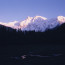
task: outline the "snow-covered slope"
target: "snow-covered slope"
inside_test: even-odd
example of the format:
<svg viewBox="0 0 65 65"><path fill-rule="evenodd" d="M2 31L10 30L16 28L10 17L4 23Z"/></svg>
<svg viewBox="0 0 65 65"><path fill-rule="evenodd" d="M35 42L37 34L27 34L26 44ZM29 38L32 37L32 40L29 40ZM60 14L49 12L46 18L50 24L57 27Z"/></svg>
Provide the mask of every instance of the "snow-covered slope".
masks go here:
<svg viewBox="0 0 65 65"><path fill-rule="evenodd" d="M47 19L47 18L44 17L41 17L42 16L28 17L27 19L20 23L20 28L21 28L21 30L25 31L26 29L27 31L32 31L33 30L37 31L43 29L44 28L43 25L44 25ZM24 23L24 24L23 23ZM23 25L22 24L23 24Z"/></svg>
<svg viewBox="0 0 65 65"><path fill-rule="evenodd" d="M20 26L21 30L26 31L24 30L29 31L33 31L31 30L39 31L43 31L43 32L47 29L51 29L57 26L63 24L61 23L65 23L65 17L61 16L59 16L56 18L48 19L44 17L40 16L36 16L34 17L28 17L27 19L20 23Z"/></svg>
<svg viewBox="0 0 65 65"><path fill-rule="evenodd" d="M63 16L59 16L57 18L59 23L61 23L59 24L65 23L65 17Z"/></svg>
<svg viewBox="0 0 65 65"><path fill-rule="evenodd" d="M25 19L25 20L20 22L16 21L7 23L0 22L1 25L3 25L17 29L21 29L22 31L26 31L24 30L29 31L34 31L32 30L39 31L43 31L43 32L47 29L51 29L55 27L64 23L65 23L65 17L63 16L59 16L56 18L48 19L44 17L40 16L37 16L33 17L27 17L27 19ZM18 25L17 26L17 24L18 24Z"/></svg>

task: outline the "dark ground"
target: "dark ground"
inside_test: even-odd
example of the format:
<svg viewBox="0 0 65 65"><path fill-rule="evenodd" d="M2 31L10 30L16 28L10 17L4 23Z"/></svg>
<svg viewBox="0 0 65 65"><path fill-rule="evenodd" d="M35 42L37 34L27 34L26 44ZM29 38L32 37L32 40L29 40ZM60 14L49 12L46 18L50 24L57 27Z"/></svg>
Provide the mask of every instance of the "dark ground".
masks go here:
<svg viewBox="0 0 65 65"><path fill-rule="evenodd" d="M19 30L17 31L11 28L6 27L1 25L0 28L0 65L65 65L65 24L61 25L60 27L56 27L55 29L44 31L46 32L41 32L29 31L27 32L28 31L23 32ZM24 59L20 56L23 56L26 55L26 58Z"/></svg>
<svg viewBox="0 0 65 65"><path fill-rule="evenodd" d="M65 65L65 46L63 45L23 45L25 46L21 45L23 46L17 45L12 45L8 46L10 45L6 46L2 45L4 46L0 46L0 65ZM34 55L48 56L50 57L42 57L34 56L30 56L31 54ZM27 55L25 59L22 59L21 56L24 56L22 55Z"/></svg>

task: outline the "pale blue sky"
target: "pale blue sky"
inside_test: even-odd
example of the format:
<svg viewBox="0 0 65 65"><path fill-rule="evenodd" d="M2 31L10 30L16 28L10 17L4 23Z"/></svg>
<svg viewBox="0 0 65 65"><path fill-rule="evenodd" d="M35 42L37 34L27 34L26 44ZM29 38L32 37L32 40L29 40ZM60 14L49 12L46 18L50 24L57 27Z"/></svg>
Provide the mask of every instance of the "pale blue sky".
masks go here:
<svg viewBox="0 0 65 65"><path fill-rule="evenodd" d="M0 0L0 22L5 22L16 21L14 20L20 21L26 19L27 16L31 16L32 17L38 15L43 16L48 18L52 18L56 17L60 15L65 16L65 0Z"/></svg>

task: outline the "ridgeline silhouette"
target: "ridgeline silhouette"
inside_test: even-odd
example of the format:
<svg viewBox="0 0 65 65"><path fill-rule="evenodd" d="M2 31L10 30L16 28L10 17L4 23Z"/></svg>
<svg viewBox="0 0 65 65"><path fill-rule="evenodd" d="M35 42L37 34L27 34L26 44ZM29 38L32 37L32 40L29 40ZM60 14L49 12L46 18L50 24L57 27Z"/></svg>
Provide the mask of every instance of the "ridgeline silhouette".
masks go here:
<svg viewBox="0 0 65 65"><path fill-rule="evenodd" d="M12 29L12 28L1 25L0 26L0 45L26 45L31 44L29 45L34 44L36 45L39 44L47 45L45 44L50 45L50 44L54 45L57 44L55 45L60 44L62 44L60 45L65 44L65 24L62 24L62 25L51 30L48 30L44 32L40 32L30 31L26 31L24 32L20 30L17 31L16 29Z"/></svg>

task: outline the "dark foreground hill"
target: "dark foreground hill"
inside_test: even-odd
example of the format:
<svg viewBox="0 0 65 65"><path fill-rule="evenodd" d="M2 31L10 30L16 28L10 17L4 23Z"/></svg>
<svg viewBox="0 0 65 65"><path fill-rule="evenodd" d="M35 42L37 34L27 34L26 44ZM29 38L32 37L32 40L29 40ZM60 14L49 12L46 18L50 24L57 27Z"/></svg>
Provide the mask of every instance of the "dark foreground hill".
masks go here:
<svg viewBox="0 0 65 65"><path fill-rule="evenodd" d="M27 31L23 32L19 30L18 31L9 27L7 27L0 25L0 45L4 45L2 44L7 45L22 45L27 44L25 45L30 44L36 44L34 45L39 44L43 44L44 45L49 44L47 45L53 44L51 45L56 44L65 44L65 24L62 24L62 25L51 30L47 30L46 32L39 32L31 31Z"/></svg>
<svg viewBox="0 0 65 65"><path fill-rule="evenodd" d="M7 27L1 25L0 28L0 65L65 65L65 24L64 24L59 27L55 27L57 28L50 30L45 31L47 32L36 32L32 31L26 32L28 31L23 32L19 30L20 31L17 31L11 28ZM22 58L25 57L24 59Z"/></svg>

